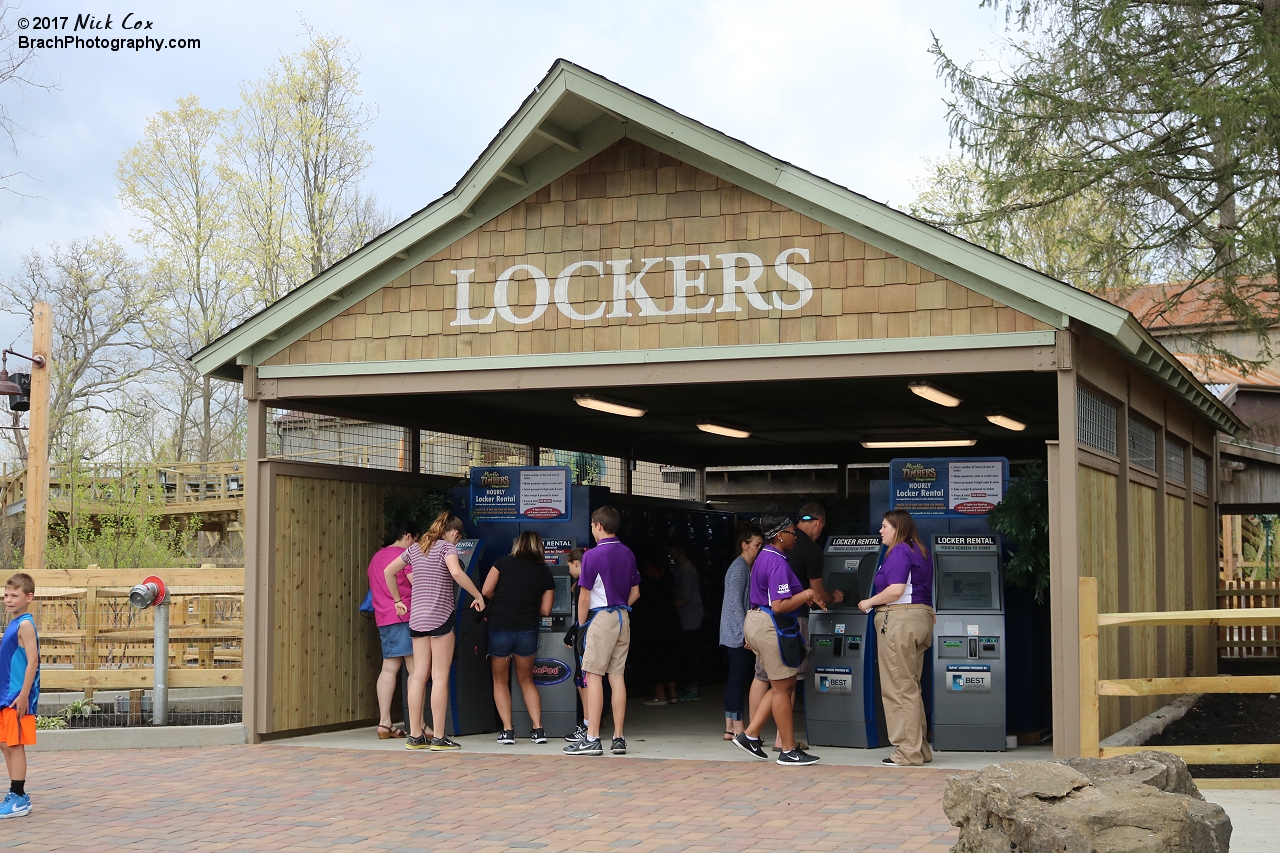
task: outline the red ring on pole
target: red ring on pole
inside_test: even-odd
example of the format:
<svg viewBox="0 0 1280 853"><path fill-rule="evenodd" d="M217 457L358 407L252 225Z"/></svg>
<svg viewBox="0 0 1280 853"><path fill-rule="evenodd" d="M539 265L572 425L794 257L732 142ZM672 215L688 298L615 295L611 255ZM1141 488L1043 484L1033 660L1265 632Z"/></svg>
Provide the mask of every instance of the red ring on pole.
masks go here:
<svg viewBox="0 0 1280 853"><path fill-rule="evenodd" d="M167 590L162 579L157 576L149 576L143 582L143 584L154 583L157 589L157 593L150 606L158 606L165 602L167 595Z"/></svg>

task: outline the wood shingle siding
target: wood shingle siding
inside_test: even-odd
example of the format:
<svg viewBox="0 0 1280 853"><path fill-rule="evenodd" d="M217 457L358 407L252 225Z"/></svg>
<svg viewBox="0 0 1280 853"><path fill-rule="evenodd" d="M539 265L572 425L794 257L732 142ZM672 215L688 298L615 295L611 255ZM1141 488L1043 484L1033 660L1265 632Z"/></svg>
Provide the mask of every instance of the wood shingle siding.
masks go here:
<svg viewBox="0 0 1280 853"><path fill-rule="evenodd" d="M1037 320L780 205L631 140L625 138L470 233L268 360L271 365L580 352L975 334L1049 329ZM563 269L582 260L595 263L568 278L568 302L586 316L605 306L598 319L571 319L543 294L527 269L514 274L507 289L510 314L520 319L537 314L533 322L516 324L497 313L485 325L450 325L457 317L457 270L470 270L471 316L483 317L499 307L494 294L500 275L521 264L537 268L551 289ZM676 257L705 256L710 265L690 261L687 276L703 286L686 289L688 307L704 313L646 314L629 298L622 310L614 297L614 277L625 265L628 283L649 259L660 258L640 280L647 294L660 310L672 310L676 289ZM755 285L765 303L795 304L802 294L775 270L775 261L787 249L808 251L807 263L798 252L787 257L788 266L812 284L811 296L797 309L762 307L740 289L732 298L741 311L726 310L723 280L730 262L737 281L751 275L750 262L720 257L748 252L761 260Z"/></svg>

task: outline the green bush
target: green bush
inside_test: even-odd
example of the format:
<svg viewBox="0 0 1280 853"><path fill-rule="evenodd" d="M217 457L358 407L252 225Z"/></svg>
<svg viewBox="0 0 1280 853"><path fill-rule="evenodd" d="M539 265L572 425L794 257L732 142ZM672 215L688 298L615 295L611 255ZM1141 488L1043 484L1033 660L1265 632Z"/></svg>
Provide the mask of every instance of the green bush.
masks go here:
<svg viewBox="0 0 1280 853"><path fill-rule="evenodd" d="M1014 550L1005 571L1006 580L1015 587L1033 592L1037 603L1044 603L1048 592L1050 576L1049 541L1048 481L1043 467L1038 463L1030 463L1023 469L1023 475L1011 484L1002 502L988 514L988 524L1012 543Z"/></svg>

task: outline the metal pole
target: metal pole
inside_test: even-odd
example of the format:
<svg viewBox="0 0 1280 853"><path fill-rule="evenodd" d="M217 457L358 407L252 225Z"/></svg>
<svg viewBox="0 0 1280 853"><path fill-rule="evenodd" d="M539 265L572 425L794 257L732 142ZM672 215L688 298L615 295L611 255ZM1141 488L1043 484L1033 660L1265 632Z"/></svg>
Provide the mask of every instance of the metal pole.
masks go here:
<svg viewBox="0 0 1280 853"><path fill-rule="evenodd" d="M169 654L169 605L166 601L155 608L154 621L154 669L153 714L152 724L158 726L167 725L168 660Z"/></svg>

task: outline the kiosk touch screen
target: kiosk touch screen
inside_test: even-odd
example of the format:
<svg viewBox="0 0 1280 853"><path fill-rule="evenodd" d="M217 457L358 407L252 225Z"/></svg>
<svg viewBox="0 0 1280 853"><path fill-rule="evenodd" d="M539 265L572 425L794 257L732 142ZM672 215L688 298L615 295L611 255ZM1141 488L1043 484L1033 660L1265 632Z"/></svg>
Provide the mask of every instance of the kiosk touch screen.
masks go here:
<svg viewBox="0 0 1280 853"><path fill-rule="evenodd" d="M571 607L570 594L573 579L567 575L558 575L553 577L555 584L555 590L553 598L552 613L565 614L569 612Z"/></svg>
<svg viewBox="0 0 1280 853"><path fill-rule="evenodd" d="M994 536L935 536L933 540L935 610L937 614L934 632L934 747L939 750L994 751L1006 749L1006 654L999 539Z"/></svg>

